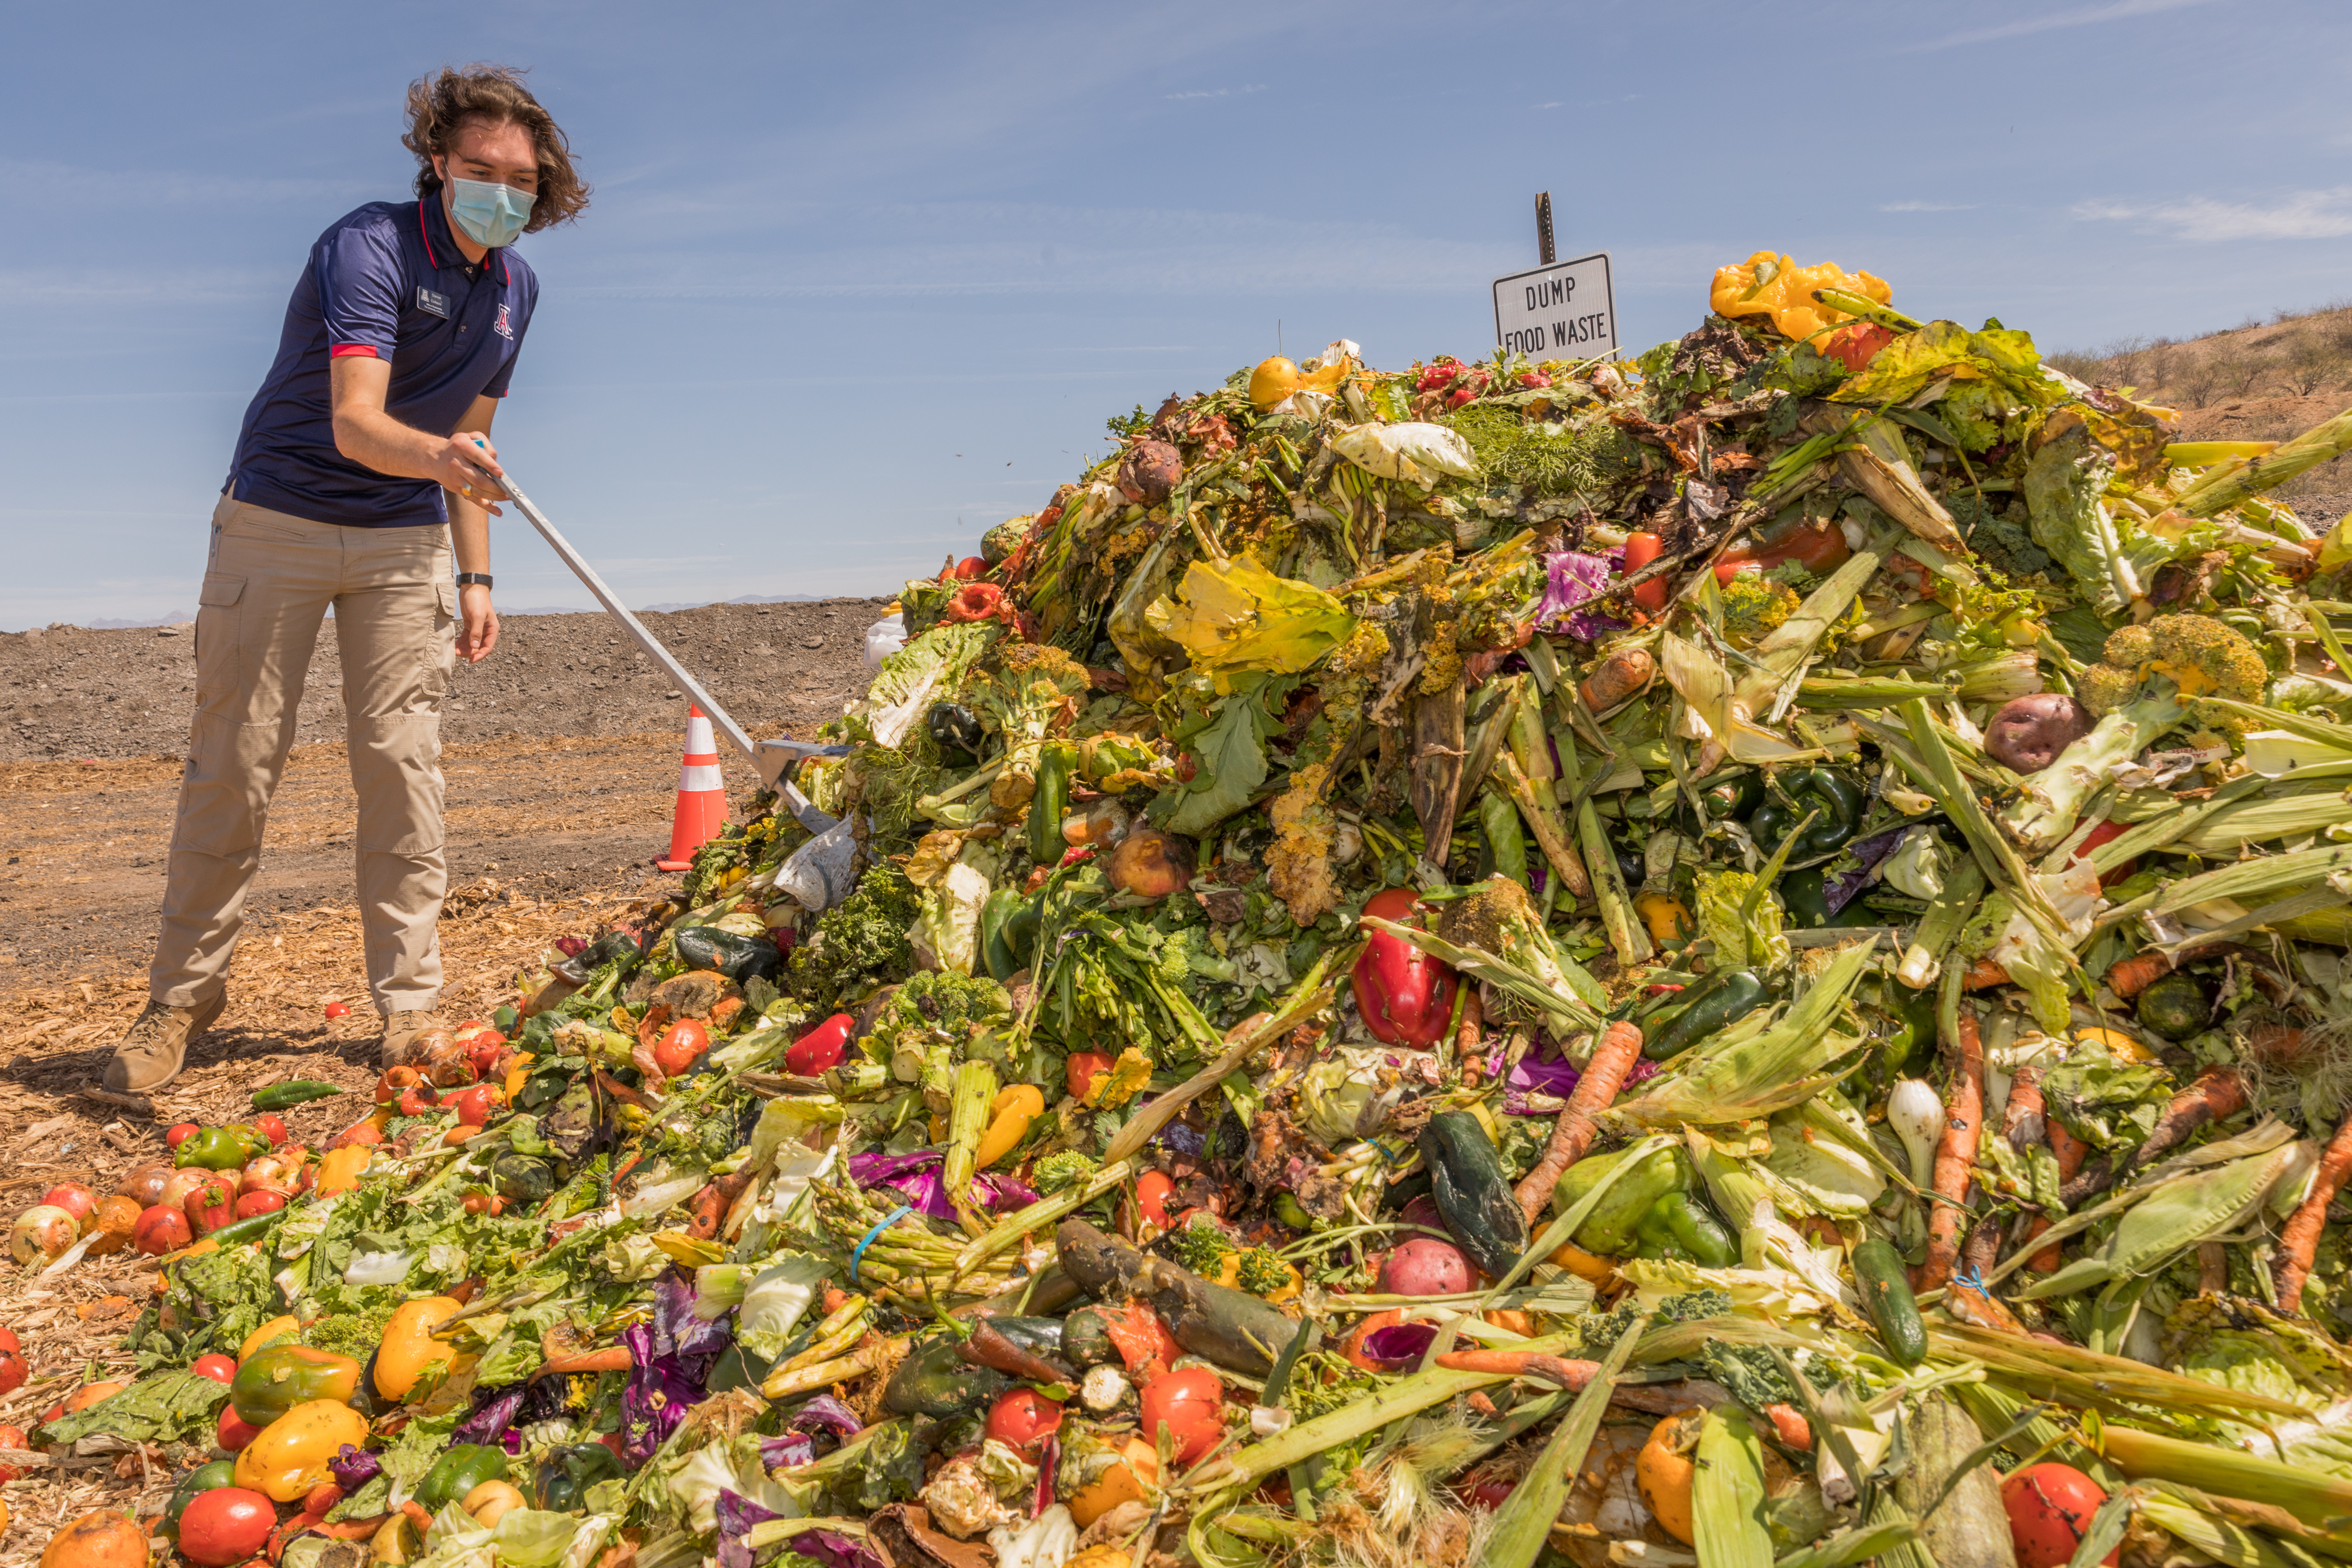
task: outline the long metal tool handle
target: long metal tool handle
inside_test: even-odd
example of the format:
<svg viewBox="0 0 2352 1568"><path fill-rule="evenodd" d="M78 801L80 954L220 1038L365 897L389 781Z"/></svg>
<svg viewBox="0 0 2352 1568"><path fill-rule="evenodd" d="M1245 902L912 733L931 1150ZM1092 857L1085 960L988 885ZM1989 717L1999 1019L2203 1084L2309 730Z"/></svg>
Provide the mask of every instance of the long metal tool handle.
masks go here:
<svg viewBox="0 0 2352 1568"><path fill-rule="evenodd" d="M818 809L790 781L779 783L781 772L799 748L780 748L754 742L727 710L617 597L598 574L515 483L509 471L498 480L514 504L603 606L625 627L639 646L709 718L717 732L760 770L763 784L779 786L783 802L803 826L820 833L838 820Z"/></svg>

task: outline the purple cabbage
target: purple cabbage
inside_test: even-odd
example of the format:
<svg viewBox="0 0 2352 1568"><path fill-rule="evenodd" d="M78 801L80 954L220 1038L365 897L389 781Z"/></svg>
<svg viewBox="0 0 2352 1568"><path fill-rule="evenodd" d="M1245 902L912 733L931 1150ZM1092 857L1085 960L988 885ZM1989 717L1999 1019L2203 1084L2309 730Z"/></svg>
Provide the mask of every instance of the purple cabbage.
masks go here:
<svg viewBox="0 0 2352 1568"><path fill-rule="evenodd" d="M347 1443L340 1446L336 1455L328 1461L328 1467L337 1484L347 1497L381 1473L382 1467L375 1454Z"/></svg>
<svg viewBox="0 0 2352 1568"><path fill-rule="evenodd" d="M1060 1450L1057 1433L1048 1433L1044 1439L1040 1454L1037 1488L1032 1499L1031 1518L1037 1518L1055 1502L1056 1480Z"/></svg>
<svg viewBox="0 0 2352 1568"><path fill-rule="evenodd" d="M729 1489L720 1489L715 1505L717 1555L720 1568L753 1568L755 1553L745 1538L753 1525L783 1517Z"/></svg>
<svg viewBox="0 0 2352 1568"><path fill-rule="evenodd" d="M956 1213L943 1188L944 1152L933 1150L896 1156L868 1152L851 1156L848 1173L861 1186L887 1185L900 1193L911 1208L929 1218L952 1219ZM1007 1177L982 1175L974 1177L974 1190L984 1208L1006 1211L1037 1202L1037 1194L1028 1187Z"/></svg>
<svg viewBox="0 0 2352 1568"><path fill-rule="evenodd" d="M772 1470L794 1468L813 1462L815 1458L814 1442L809 1433L793 1432L778 1436L762 1437L759 1444L762 1468Z"/></svg>
<svg viewBox="0 0 2352 1568"><path fill-rule="evenodd" d="M888 1568L881 1555L865 1543L835 1531L818 1529L803 1531L791 1538L791 1550L821 1564L823 1568Z"/></svg>
<svg viewBox="0 0 2352 1568"><path fill-rule="evenodd" d="M453 1431L451 1443L484 1445L500 1443L505 1435L515 1429L529 1390L520 1384L499 1391L477 1391L475 1411Z"/></svg>
<svg viewBox="0 0 2352 1568"><path fill-rule="evenodd" d="M705 1398L710 1368L733 1338L726 1315L707 1323L694 1312L695 1289L673 1272L656 1283L653 1321L631 1325L622 1335L631 1353L632 1368L623 1395L624 1463L633 1466L646 1463L683 1420L688 1409Z"/></svg>
<svg viewBox="0 0 2352 1568"><path fill-rule="evenodd" d="M1908 829L1908 825L1900 825L1885 832L1851 843L1846 848L1859 862L1855 869L1824 879L1824 905L1832 915L1839 913L1877 879L1877 868L1893 854Z"/></svg>
<svg viewBox="0 0 2352 1568"><path fill-rule="evenodd" d="M1384 1373L1393 1373L1415 1371L1435 1341L1438 1331L1434 1325L1423 1322L1390 1324L1368 1333L1359 1346L1360 1353Z"/></svg>
<svg viewBox="0 0 2352 1568"><path fill-rule="evenodd" d="M1537 626L1545 631L1563 630L1581 641L1591 642L1612 631L1622 629L1630 623L1594 612L1583 611L1576 607L1600 596L1618 572L1622 554L1598 556L1571 552L1557 552L1546 555L1547 589L1536 613Z"/></svg>
<svg viewBox="0 0 2352 1568"><path fill-rule="evenodd" d="M853 1411L840 1400L829 1394L821 1394L811 1400L790 1416L787 1423L789 1429L800 1432L812 1432L827 1428L844 1439L863 1431L863 1424Z"/></svg>
<svg viewBox="0 0 2352 1568"><path fill-rule="evenodd" d="M1506 1081L1504 1110L1512 1115L1557 1114L1528 1109L1528 1099L1532 1094L1564 1100L1572 1092L1581 1075L1580 1071L1564 1058L1543 1062L1525 1058L1514 1064Z"/></svg>

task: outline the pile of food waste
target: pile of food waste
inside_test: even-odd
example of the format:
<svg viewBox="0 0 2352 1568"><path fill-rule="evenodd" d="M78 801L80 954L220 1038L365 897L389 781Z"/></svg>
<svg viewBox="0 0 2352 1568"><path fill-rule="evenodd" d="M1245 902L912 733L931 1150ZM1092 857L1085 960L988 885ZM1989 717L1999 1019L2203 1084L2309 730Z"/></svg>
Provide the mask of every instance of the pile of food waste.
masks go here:
<svg viewBox="0 0 2352 1568"><path fill-rule="evenodd" d="M128 1247L160 1258L128 1384L91 1384L3 1447L151 1444L185 1472L160 1521L95 1512L57 1533L50 1568L146 1562L152 1534L198 1565L825 1568L1531 1568L2166 1565L2295 1568L2352 1557L2352 1300L2334 1205L2352 1167L2352 660L2331 617L2352 537L2305 525L2274 488L2352 447L2352 414L2284 444L2176 442L2170 412L2053 371L2023 331L1906 316L1882 280L1763 252L1717 273L1698 330L1625 363L1440 360L1383 373L1348 342L1111 422L1114 451L899 601L902 641L795 785L843 826L816 838L771 798L705 847L669 904L527 965L510 1010L441 1037L315 1156L268 1114L312 1087L264 1089L252 1126L175 1130L173 1163L50 1196L11 1237L28 1268Z"/></svg>

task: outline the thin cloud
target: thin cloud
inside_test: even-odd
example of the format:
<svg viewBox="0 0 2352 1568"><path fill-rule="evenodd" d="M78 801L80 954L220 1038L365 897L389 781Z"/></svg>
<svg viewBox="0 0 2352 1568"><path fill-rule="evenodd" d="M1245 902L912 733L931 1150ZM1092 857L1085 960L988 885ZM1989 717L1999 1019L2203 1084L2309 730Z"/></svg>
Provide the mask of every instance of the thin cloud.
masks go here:
<svg viewBox="0 0 2352 1568"><path fill-rule="evenodd" d="M1934 213L1975 210L1976 204L1953 204L1912 200L1881 205L1877 210L1886 213Z"/></svg>
<svg viewBox="0 0 2352 1568"><path fill-rule="evenodd" d="M2084 221L2124 221L2170 232L2177 238L2196 241L2334 238L2352 235L2352 184L2322 190L2294 192L2270 202L2225 202L2204 196L2147 205L2098 199L2076 205L2072 216Z"/></svg>
<svg viewBox="0 0 2352 1568"><path fill-rule="evenodd" d="M1266 90L1266 84L1247 84L1237 89L1195 89L1162 95L1167 100L1173 101L1210 99L1221 99L1238 94L1246 95Z"/></svg>
<svg viewBox="0 0 2352 1568"><path fill-rule="evenodd" d="M2126 20L2210 4L2213 0L2112 0L2107 4L2055 12L1988 27L1948 35L1913 47L1913 50L1933 50L2008 39L2060 29Z"/></svg>

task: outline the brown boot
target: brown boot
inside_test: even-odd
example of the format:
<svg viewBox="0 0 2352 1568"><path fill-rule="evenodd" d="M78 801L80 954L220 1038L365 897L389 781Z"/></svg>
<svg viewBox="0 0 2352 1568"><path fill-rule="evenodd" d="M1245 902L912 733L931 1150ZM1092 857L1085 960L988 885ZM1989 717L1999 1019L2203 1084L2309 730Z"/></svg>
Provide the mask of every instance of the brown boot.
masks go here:
<svg viewBox="0 0 2352 1568"><path fill-rule="evenodd" d="M387 1015L378 1053L379 1069L418 1065L424 1058L425 1037L437 1032L446 1032L451 1026L436 1010L405 1010Z"/></svg>
<svg viewBox="0 0 2352 1568"><path fill-rule="evenodd" d="M183 1068L188 1044L215 1022L225 1006L225 994L194 1006L174 1007L151 1001L116 1047L102 1078L103 1088L117 1093L146 1094L172 1080Z"/></svg>

